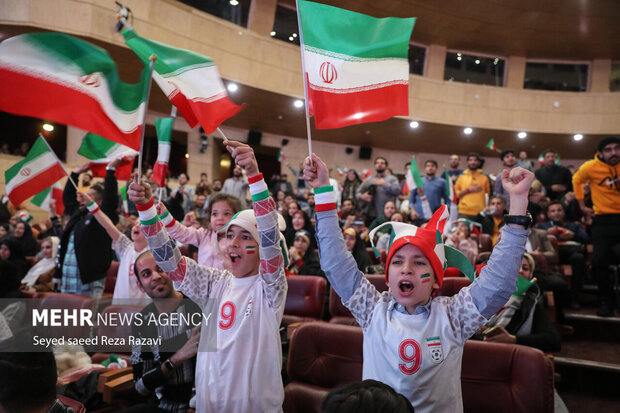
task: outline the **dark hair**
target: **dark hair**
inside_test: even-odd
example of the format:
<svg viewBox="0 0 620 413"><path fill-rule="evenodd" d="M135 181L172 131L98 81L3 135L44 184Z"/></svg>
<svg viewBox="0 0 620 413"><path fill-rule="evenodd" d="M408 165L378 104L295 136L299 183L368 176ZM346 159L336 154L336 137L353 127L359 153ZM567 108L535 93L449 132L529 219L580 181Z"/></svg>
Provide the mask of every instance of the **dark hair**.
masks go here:
<svg viewBox="0 0 620 413"><path fill-rule="evenodd" d="M320 413L347 413L351 412L360 413L370 412L377 413L414 413L414 408L407 398L386 384L375 380L368 379L360 382L350 383L333 389L325 398L321 406Z"/></svg>
<svg viewBox="0 0 620 413"><path fill-rule="evenodd" d="M615 136L607 136L600 140L598 144L597 149L599 152L602 152L605 146L606 146L613 143L620 144L620 138L619 138Z"/></svg>
<svg viewBox="0 0 620 413"><path fill-rule="evenodd" d="M36 408L50 407L56 398L56 390L57 374L55 358L51 351L45 352L16 352L10 353L6 352L0 353L0 404L4 410L17 413L28 412Z"/></svg>
<svg viewBox="0 0 620 413"><path fill-rule="evenodd" d="M144 251L137 256L134 262L134 273L137 281L142 287L141 278L140 280L137 264L140 259L147 254L151 255L152 257L152 253L150 249L145 251Z"/></svg>
<svg viewBox="0 0 620 413"><path fill-rule="evenodd" d="M374 161L373 164L377 162L377 160L381 159L385 161L386 164L386 168L389 164L388 161L385 157L381 156L377 156Z"/></svg>
<svg viewBox="0 0 620 413"><path fill-rule="evenodd" d="M469 152L467 155L467 159L469 159L471 157L476 157L478 161L481 161L482 159L480 155L476 152Z"/></svg>
<svg viewBox="0 0 620 413"><path fill-rule="evenodd" d="M506 198L503 196L499 194L496 194L490 197L489 202L493 199L500 199L502 203L506 206L507 204Z"/></svg>
<svg viewBox="0 0 620 413"><path fill-rule="evenodd" d="M177 180L181 175L185 175L188 181L190 180L190 178L188 174L184 172L179 173L177 176Z"/></svg>
<svg viewBox="0 0 620 413"><path fill-rule="evenodd" d="M549 149L545 149L542 153L544 158L545 155L546 157L546 154L551 152L552 153L557 156L557 152L553 149L547 148Z"/></svg>
<svg viewBox="0 0 620 413"><path fill-rule="evenodd" d="M94 190L96 195L95 196L95 201L100 201L103 199L104 193L104 189L102 185L100 184L94 184L88 189Z"/></svg>
<svg viewBox="0 0 620 413"><path fill-rule="evenodd" d="M550 207L550 206L555 205L560 205L563 211L566 212L566 210L563 204L560 200L554 200L550 202L545 211L546 211L547 214Z"/></svg>
<svg viewBox="0 0 620 413"><path fill-rule="evenodd" d="M512 149L504 149L500 154L500 160L502 160L509 154L515 155L515 151Z"/></svg>
<svg viewBox="0 0 620 413"><path fill-rule="evenodd" d="M132 216L139 217L139 213L136 211L129 211L128 214L128 216Z"/></svg>
<svg viewBox="0 0 620 413"><path fill-rule="evenodd" d="M437 169L438 168L438 164L436 160L430 159L428 160L426 160L424 164L426 167L426 164L430 163L434 165Z"/></svg>
<svg viewBox="0 0 620 413"><path fill-rule="evenodd" d="M218 202L226 202L230 207L233 211L233 215L242 210L241 202L238 198L232 195L224 193L219 192L212 195L209 199L209 203L206 209L205 209L208 228L214 230L210 226L210 221L213 205Z"/></svg>

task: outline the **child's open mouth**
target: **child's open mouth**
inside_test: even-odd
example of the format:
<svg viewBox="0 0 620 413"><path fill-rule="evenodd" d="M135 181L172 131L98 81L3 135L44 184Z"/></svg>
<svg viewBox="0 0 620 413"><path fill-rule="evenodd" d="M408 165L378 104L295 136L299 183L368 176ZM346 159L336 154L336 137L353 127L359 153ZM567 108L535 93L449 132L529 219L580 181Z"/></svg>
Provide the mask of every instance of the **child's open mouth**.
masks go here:
<svg viewBox="0 0 620 413"><path fill-rule="evenodd" d="M229 256L231 260L232 263L234 264L242 258L237 254L235 253L230 253Z"/></svg>
<svg viewBox="0 0 620 413"><path fill-rule="evenodd" d="M405 280L401 280L399 283L399 288L401 295L406 296L413 294L414 288L413 284L409 281Z"/></svg>

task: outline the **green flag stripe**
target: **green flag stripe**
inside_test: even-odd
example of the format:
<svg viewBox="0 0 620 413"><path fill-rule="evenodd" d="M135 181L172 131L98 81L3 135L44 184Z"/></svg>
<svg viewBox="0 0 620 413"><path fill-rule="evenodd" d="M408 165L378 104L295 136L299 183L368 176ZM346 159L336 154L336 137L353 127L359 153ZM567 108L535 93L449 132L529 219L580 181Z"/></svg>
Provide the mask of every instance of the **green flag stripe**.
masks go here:
<svg viewBox="0 0 620 413"><path fill-rule="evenodd" d="M324 193L328 192L333 191L333 186L329 185L331 186L327 186L316 188L314 189L314 193L317 194Z"/></svg>
<svg viewBox="0 0 620 413"><path fill-rule="evenodd" d="M303 0L299 0L298 4L303 36L304 45L316 48L352 56L367 58L377 58L396 57L407 59L409 43L416 18L400 18L390 17L381 19L326 5Z"/></svg>
<svg viewBox="0 0 620 413"><path fill-rule="evenodd" d="M159 143L170 142L171 135L174 118L170 117L165 118L157 118L155 121L155 125L157 137Z"/></svg>
<svg viewBox="0 0 620 413"><path fill-rule="evenodd" d="M52 188L48 188L37 194L31 199L31 203L38 206L41 206L50 192Z"/></svg>
<svg viewBox="0 0 620 413"><path fill-rule="evenodd" d="M107 158L108 154L114 151L120 144L114 142L92 133L88 133L84 138L80 147L77 153L89 159L98 159Z"/></svg>
<svg viewBox="0 0 620 413"><path fill-rule="evenodd" d="M24 165L31 162L37 158L49 152L49 149L46 144L42 139L43 138L38 138L24 160L17 163L12 167L5 171L5 178L7 183L17 175L20 171Z"/></svg>
<svg viewBox="0 0 620 413"><path fill-rule="evenodd" d="M417 187L419 188L423 187L423 182L414 157L410 165L410 170Z"/></svg>
<svg viewBox="0 0 620 413"><path fill-rule="evenodd" d="M139 83L134 84L126 83L120 80L115 62L104 49L72 36L60 33L43 32L20 36L26 42L48 56L69 66L77 67L86 75L99 72L106 80L114 105L120 109L128 112L135 111L146 98L146 81L148 77L148 68L144 69Z"/></svg>

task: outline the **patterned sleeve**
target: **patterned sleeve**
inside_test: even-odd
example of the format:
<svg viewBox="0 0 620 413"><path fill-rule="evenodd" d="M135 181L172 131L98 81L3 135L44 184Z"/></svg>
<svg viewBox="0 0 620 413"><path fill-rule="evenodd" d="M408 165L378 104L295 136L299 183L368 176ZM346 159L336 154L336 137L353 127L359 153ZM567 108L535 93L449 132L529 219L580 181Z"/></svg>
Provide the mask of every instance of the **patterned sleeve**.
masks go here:
<svg viewBox="0 0 620 413"><path fill-rule="evenodd" d="M175 289L184 292L190 299L196 299L208 297L212 283L226 276L228 272L202 266L187 257L182 256L178 248L165 229L163 224L157 215L152 199L145 205L136 205L139 213L142 229L152 254L159 267L169 275L173 282Z"/></svg>
<svg viewBox="0 0 620 413"><path fill-rule="evenodd" d="M487 320L479 311L474 302L471 295L471 287L468 286L460 290L455 296L449 297L440 297L435 300L444 305L447 309L450 324L454 337L458 338L462 344L476 332Z"/></svg>
<svg viewBox="0 0 620 413"><path fill-rule="evenodd" d="M270 197L268 189L261 173L257 175L249 178L250 192L252 199L252 204L257 223L257 228L259 233L260 273L265 285L264 290L272 308L277 309L284 305L287 289L287 284L284 269L284 259L282 253L280 242L280 233L278 225L278 216L274 200Z"/></svg>
<svg viewBox="0 0 620 413"><path fill-rule="evenodd" d="M383 297L387 300L387 296L382 296L377 290L366 278L362 277L361 281L351 297L347 301L343 303L350 311L364 332L370 324L375 306Z"/></svg>
<svg viewBox="0 0 620 413"><path fill-rule="evenodd" d="M163 224L166 230L173 239L185 244L190 244L198 247L200 245L201 239L207 232L203 229L196 229L192 227L187 227L176 220L175 220L162 203L162 213L159 217Z"/></svg>
<svg viewBox="0 0 620 413"><path fill-rule="evenodd" d="M119 237L118 237L116 241L112 241L112 245L111 243L112 248L116 253L119 257L123 254L125 250L131 247L133 247L133 242L128 239L122 232Z"/></svg>

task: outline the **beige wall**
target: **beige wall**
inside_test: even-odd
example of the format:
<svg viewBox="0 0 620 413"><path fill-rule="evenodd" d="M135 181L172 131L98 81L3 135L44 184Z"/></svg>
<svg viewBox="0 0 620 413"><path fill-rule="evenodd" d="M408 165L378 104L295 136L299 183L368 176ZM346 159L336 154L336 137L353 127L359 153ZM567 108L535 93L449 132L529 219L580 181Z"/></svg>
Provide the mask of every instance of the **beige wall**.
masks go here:
<svg viewBox="0 0 620 413"><path fill-rule="evenodd" d="M442 81L443 67L439 63L445 47L439 46L430 49L426 77L412 75L410 79L410 117L423 121L462 126L480 127L504 130L527 130L532 132L561 133L611 134L620 132L620 93L608 93L603 85L608 63L599 61L593 65L592 93L553 92L524 90L517 87L521 76L522 64L517 57L509 59L508 78L509 87L504 88ZM215 59L223 77L246 85L300 98L303 94L299 48L222 20L172 0L125 0L134 13L134 25L138 33L150 38L209 55ZM115 7L113 2L94 0L0 0L0 24L27 25L87 36L118 45L122 45L121 36L112 30L115 20ZM510 61L515 62L515 67L510 69ZM267 27L263 22L261 32Z"/></svg>

